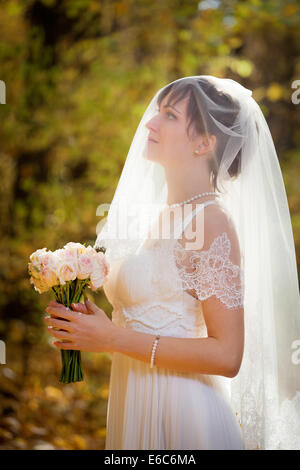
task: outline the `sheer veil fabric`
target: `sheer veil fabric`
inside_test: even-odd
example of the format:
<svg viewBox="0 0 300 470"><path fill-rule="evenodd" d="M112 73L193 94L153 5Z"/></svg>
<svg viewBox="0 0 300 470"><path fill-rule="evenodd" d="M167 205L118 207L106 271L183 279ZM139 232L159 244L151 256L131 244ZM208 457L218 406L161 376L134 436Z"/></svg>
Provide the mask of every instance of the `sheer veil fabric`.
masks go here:
<svg viewBox="0 0 300 470"><path fill-rule="evenodd" d="M226 210L234 224L238 238L242 261L245 344L242 364L238 374L230 382L230 399L241 425L245 449L300 449L300 308L298 278L294 242L289 208L283 179L276 151L270 131L261 109L252 96L252 91L233 80L206 75L180 78L158 90L145 111L133 138L121 176L107 215L98 232L94 248L105 247L108 260L112 263L123 257L133 255L146 237L150 227L167 203L168 190L163 166L147 159L147 142L149 131L145 125L157 112L159 95L172 84L178 86L188 85L197 103L205 135L217 135L218 146L212 151L212 162L217 162L216 191L220 202ZM232 177L232 168L239 168ZM212 93L212 86L217 92Z"/></svg>

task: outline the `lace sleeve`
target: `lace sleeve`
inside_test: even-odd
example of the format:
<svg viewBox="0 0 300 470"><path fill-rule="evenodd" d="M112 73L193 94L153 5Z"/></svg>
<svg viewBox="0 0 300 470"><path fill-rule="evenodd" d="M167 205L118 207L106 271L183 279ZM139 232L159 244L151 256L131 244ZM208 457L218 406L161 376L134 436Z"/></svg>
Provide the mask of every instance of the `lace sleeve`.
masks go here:
<svg viewBox="0 0 300 470"><path fill-rule="evenodd" d="M176 240L174 250L174 254L179 274L183 284L183 289L192 291L192 295L201 301L205 300L214 295L229 308L238 307L243 307L243 273L240 264L234 264L230 258L231 252L231 243L226 230L220 235L215 237L207 250L198 250L196 251L185 249L180 241Z"/></svg>

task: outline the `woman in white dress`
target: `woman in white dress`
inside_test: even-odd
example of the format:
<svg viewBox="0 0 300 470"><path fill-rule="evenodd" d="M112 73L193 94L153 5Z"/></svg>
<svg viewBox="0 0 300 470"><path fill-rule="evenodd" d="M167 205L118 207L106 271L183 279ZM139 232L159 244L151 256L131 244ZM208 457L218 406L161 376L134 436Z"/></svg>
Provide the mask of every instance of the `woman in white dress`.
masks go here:
<svg viewBox="0 0 300 470"><path fill-rule="evenodd" d="M105 294L113 307L112 321L92 302L75 306L72 313L52 302L49 314L64 316L69 322L51 319L52 326L61 327L65 332L51 332L63 342L56 342L57 347L97 352L106 351L112 353L112 362L108 405L106 449L262 449L299 448L300 402L299 367L290 354L300 336L299 292L295 253L290 217L282 176L270 132L259 107L251 96L251 92L232 80L206 76L184 77L172 82L157 93L146 110L131 145L114 198L110 207L106 224L98 235L95 247L104 247L111 269L104 285ZM88 310L95 315L77 315Z"/></svg>

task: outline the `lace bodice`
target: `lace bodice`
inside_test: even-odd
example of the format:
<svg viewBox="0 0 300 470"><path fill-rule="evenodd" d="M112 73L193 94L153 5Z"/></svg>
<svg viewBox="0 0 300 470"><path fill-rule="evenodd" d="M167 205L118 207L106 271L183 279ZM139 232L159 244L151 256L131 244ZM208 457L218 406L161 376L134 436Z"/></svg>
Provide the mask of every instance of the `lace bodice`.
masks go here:
<svg viewBox="0 0 300 470"><path fill-rule="evenodd" d="M110 273L103 286L106 295L113 307L112 320L119 325L154 334L159 333L163 335L183 337L207 337L207 332L203 314L203 301L213 297L218 299L225 308L239 307L243 305L242 272L238 258L236 264L232 255L231 234L226 230L217 235L213 234L209 237L205 237L204 244L201 249L193 250L186 248L182 235L198 211L216 201L208 201L190 213L173 237L168 239L158 239L147 241L139 248L135 254L112 263Z"/></svg>

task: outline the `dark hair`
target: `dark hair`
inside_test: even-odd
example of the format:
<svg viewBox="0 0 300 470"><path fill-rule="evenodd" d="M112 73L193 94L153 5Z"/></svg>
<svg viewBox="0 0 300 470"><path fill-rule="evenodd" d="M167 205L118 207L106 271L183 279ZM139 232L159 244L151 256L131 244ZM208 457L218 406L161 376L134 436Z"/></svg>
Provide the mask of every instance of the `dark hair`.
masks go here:
<svg viewBox="0 0 300 470"><path fill-rule="evenodd" d="M210 169L214 191L219 189L217 186L217 177L221 161L223 151L226 145L228 138L216 125L210 117L206 109L206 105L201 99L201 95L196 88L200 87L213 102L220 106L221 114L213 113L216 119L227 127L231 127L235 121L240 109L239 103L229 95L222 91L217 89L214 84L203 78L188 80L184 80L172 83L165 88L159 95L157 100L159 107L163 98L170 93L168 104L175 104L189 95L189 99L187 107L188 125L187 134L192 125L198 134L206 134L215 135L217 139L216 150L213 157L210 160ZM236 178L239 176L241 168L241 148L237 153L228 170L231 177Z"/></svg>

